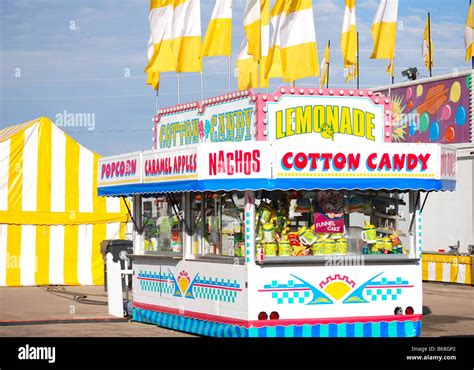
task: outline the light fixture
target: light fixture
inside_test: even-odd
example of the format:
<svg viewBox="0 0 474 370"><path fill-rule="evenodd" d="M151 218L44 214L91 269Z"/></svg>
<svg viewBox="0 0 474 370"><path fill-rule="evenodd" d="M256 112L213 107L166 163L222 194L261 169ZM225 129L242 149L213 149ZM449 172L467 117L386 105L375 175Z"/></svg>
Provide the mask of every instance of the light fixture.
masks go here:
<svg viewBox="0 0 474 370"><path fill-rule="evenodd" d="M401 72L401 73L403 77L407 77L410 80L416 80L418 76L418 71L416 67L411 67L407 69L402 71Z"/></svg>

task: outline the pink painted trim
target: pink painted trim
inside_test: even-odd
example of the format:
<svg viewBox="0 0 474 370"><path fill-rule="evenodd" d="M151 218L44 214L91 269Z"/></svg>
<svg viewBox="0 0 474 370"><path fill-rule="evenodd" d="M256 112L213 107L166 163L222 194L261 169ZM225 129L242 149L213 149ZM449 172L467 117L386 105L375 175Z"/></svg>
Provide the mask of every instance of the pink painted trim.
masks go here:
<svg viewBox="0 0 474 370"><path fill-rule="evenodd" d="M188 317L197 319L207 321L243 326L247 328L252 327L265 327L280 326L303 325L330 324L351 323L388 322L398 321L418 321L422 319L422 314L406 315L372 316L362 317L323 318L288 319L270 320L252 320L250 321L226 317L190 311L185 311L182 314L178 309L142 303L134 301L133 304L135 308L140 308L160 312Z"/></svg>
<svg viewBox="0 0 474 370"><path fill-rule="evenodd" d="M226 287L215 285L205 284L201 284L195 283L194 286L207 287L218 289L228 290L237 291L242 291L242 289L238 288Z"/></svg>
<svg viewBox="0 0 474 370"><path fill-rule="evenodd" d="M252 327L277 326L306 325L329 324L356 323L390 322L397 321L406 321L421 320L422 315L392 315L388 316L379 316L357 317L326 318L293 319L265 320L261 320L249 321Z"/></svg>
<svg viewBox="0 0 474 370"><path fill-rule="evenodd" d="M146 280L151 281L164 282L168 282L168 280L163 279L149 278L141 277L137 277L137 280Z"/></svg>
<svg viewBox="0 0 474 370"><path fill-rule="evenodd" d="M281 289L275 288L277 289L262 289L257 291L260 292L270 292L291 291L297 291L310 290L310 288L279 288Z"/></svg>

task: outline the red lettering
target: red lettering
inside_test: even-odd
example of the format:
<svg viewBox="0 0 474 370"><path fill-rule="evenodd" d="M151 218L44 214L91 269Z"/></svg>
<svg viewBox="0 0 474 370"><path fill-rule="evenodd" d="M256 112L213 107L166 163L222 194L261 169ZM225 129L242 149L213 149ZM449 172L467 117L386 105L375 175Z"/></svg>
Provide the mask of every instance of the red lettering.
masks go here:
<svg viewBox="0 0 474 370"><path fill-rule="evenodd" d="M233 175L234 173L234 167L231 163L231 160L232 162L234 158L234 154L230 152L226 154L227 164L227 174L229 175Z"/></svg>
<svg viewBox="0 0 474 370"><path fill-rule="evenodd" d="M255 150L252 152L253 162L253 170L255 173L259 173L260 171L260 152L259 150Z"/></svg>
<svg viewBox="0 0 474 370"><path fill-rule="evenodd" d="M359 168L360 162L360 154L355 155L355 157L352 153L348 155L348 166L349 170L355 170Z"/></svg>
<svg viewBox="0 0 474 370"><path fill-rule="evenodd" d="M297 153L294 158L294 165L297 170L301 170L305 168L307 164L308 160L306 155L305 154L300 152L301 153Z"/></svg>
<svg viewBox="0 0 474 370"><path fill-rule="evenodd" d="M323 168L323 170L328 170L330 169L330 165L329 163L332 159L332 154L330 153L323 153L322 152L321 157L324 161Z"/></svg>
<svg viewBox="0 0 474 370"><path fill-rule="evenodd" d="M292 165L289 160L294 157L292 152L288 152L283 155L281 163L283 168L286 170L288 170L290 169Z"/></svg>
<svg viewBox="0 0 474 370"><path fill-rule="evenodd" d="M333 161L334 165L335 168L340 171L340 170L344 169L345 166L347 161L346 156L342 153L337 153L334 157Z"/></svg>
<svg viewBox="0 0 474 370"><path fill-rule="evenodd" d="M429 154L424 154L426 155L420 154L418 157L420 162L421 162L422 167L421 168L422 171L425 171L428 167L427 163L431 155Z"/></svg>
<svg viewBox="0 0 474 370"><path fill-rule="evenodd" d="M374 162L375 159L377 159L377 154L375 153L373 153L369 155L367 159L367 167L372 171L376 169L376 164Z"/></svg>
<svg viewBox="0 0 474 370"><path fill-rule="evenodd" d="M320 157L319 153L310 153L309 152L308 157L310 161L310 170L314 171L315 170L317 169L317 161Z"/></svg>
<svg viewBox="0 0 474 370"><path fill-rule="evenodd" d="M216 175L217 173L216 153L209 153L209 175L212 176Z"/></svg>
<svg viewBox="0 0 474 370"><path fill-rule="evenodd" d="M384 168L387 170L391 170L392 167L390 159L390 155L388 153L384 153L382 156L381 160L378 167L379 170L383 170Z"/></svg>
<svg viewBox="0 0 474 370"><path fill-rule="evenodd" d="M251 153L249 152L245 152L244 155L244 174L246 175L250 175L251 173Z"/></svg>
<svg viewBox="0 0 474 370"><path fill-rule="evenodd" d="M418 158L416 155L412 154L408 154L407 157L407 170L410 171L414 170L416 167L418 163Z"/></svg>
<svg viewBox="0 0 474 370"><path fill-rule="evenodd" d="M394 154L393 161L394 161L393 166L394 170L400 171L403 169L405 161L405 154L400 154L402 155L396 154Z"/></svg>

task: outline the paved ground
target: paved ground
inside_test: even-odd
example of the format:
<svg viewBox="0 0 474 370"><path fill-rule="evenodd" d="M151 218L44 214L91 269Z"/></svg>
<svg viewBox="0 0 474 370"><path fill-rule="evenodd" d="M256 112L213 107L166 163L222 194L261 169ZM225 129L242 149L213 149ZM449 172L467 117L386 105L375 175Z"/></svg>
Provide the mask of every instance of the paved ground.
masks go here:
<svg viewBox="0 0 474 370"><path fill-rule="evenodd" d="M425 314L423 319L422 336L429 337L469 335L474 336L474 287L455 284L434 283L423 283L423 302Z"/></svg>
<svg viewBox="0 0 474 370"><path fill-rule="evenodd" d="M0 288L0 336L36 336L92 337L115 336L120 337L131 336L176 337L189 335L150 325L131 322L124 320L120 321L107 314L106 295L102 287L69 287L65 288L23 287L21 288ZM423 320L422 336L434 337L441 336L474 335L474 287L436 283L423 283L425 316Z"/></svg>

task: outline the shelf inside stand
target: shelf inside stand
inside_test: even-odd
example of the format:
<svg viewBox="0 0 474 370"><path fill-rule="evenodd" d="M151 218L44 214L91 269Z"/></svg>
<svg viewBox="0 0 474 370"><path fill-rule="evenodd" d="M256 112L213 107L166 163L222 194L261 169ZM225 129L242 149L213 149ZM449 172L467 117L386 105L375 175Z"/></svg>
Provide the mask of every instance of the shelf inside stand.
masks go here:
<svg viewBox="0 0 474 370"><path fill-rule="evenodd" d="M402 237L406 236L406 234L400 231L396 230L388 230L376 228L375 231L380 233L387 234L392 234L396 233L400 236Z"/></svg>
<svg viewBox="0 0 474 370"><path fill-rule="evenodd" d="M406 219L397 215L392 215L376 212L374 212L374 216L388 219L392 219L400 221L406 221Z"/></svg>

